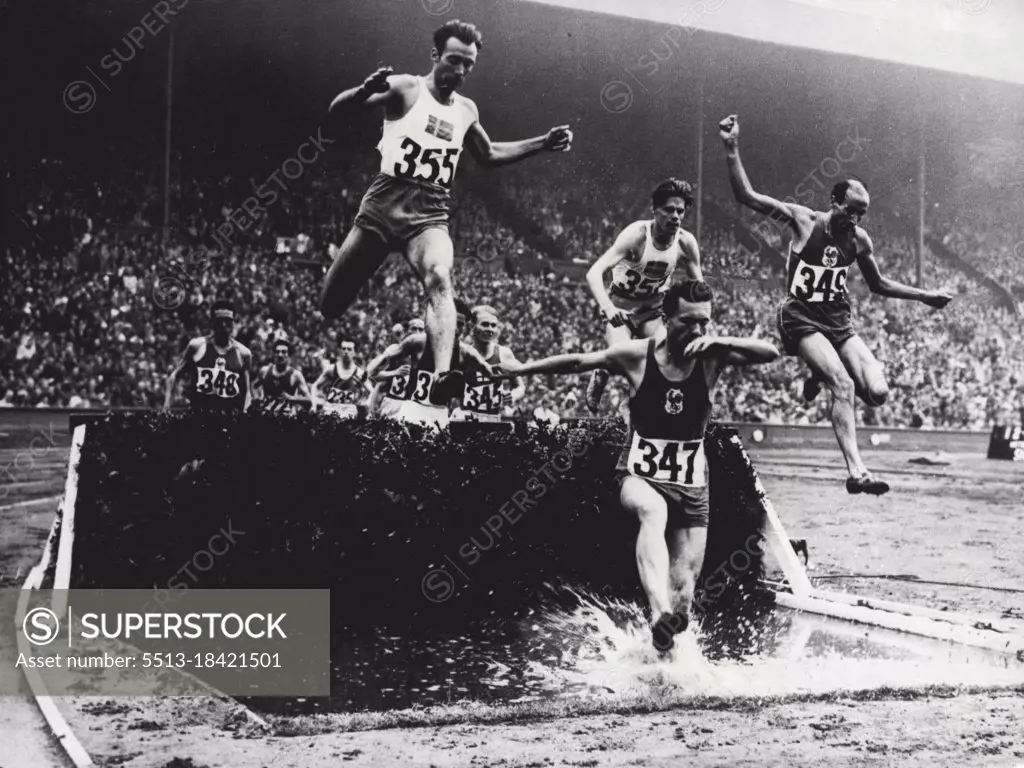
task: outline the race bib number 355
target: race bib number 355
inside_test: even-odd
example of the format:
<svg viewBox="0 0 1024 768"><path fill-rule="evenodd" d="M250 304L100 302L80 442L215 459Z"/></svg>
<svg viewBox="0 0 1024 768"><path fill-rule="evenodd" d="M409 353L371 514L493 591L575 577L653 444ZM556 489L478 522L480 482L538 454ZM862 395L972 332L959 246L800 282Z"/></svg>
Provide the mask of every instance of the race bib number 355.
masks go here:
<svg viewBox="0 0 1024 768"><path fill-rule="evenodd" d="M827 267L815 265L810 265L801 260L795 271L790 288L791 295L804 301L814 303L831 302L846 296L846 287L848 267Z"/></svg>
<svg viewBox="0 0 1024 768"><path fill-rule="evenodd" d="M679 486L702 487L706 486L706 456L704 450L703 440L683 441L662 440L642 437L634 432L626 466L631 474L647 479Z"/></svg>

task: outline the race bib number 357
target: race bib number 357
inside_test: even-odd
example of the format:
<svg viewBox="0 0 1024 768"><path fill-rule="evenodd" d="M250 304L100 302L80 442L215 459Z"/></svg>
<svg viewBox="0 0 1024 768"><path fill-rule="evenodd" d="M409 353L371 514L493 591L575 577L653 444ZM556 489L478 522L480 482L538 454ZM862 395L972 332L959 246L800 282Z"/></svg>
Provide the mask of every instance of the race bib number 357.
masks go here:
<svg viewBox="0 0 1024 768"><path fill-rule="evenodd" d="M628 471L632 474L647 479L679 486L702 487L706 486L706 456L704 450L703 440L677 441L645 438L634 432L627 462Z"/></svg>

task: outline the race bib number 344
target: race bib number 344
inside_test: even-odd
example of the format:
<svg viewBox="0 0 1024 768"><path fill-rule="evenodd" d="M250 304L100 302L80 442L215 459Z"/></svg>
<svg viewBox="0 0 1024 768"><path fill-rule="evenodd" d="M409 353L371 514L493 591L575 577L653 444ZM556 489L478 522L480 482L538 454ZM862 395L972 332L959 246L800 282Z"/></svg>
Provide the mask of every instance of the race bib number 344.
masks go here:
<svg viewBox="0 0 1024 768"><path fill-rule="evenodd" d="M634 432L627 462L628 471L634 475L655 481L681 486L694 487L704 487L706 483L706 457L702 440L678 441L645 438Z"/></svg>

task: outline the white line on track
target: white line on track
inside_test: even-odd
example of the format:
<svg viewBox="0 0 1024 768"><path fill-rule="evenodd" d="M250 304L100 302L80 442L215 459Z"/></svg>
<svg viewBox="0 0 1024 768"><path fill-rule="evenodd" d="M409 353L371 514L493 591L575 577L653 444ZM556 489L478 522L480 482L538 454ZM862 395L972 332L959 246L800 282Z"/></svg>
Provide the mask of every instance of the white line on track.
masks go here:
<svg viewBox="0 0 1024 768"><path fill-rule="evenodd" d="M54 502L60 499L62 495L54 495L45 497L28 499L6 505L0 506L0 513L3 513L12 510L37 504L50 503Z"/></svg>

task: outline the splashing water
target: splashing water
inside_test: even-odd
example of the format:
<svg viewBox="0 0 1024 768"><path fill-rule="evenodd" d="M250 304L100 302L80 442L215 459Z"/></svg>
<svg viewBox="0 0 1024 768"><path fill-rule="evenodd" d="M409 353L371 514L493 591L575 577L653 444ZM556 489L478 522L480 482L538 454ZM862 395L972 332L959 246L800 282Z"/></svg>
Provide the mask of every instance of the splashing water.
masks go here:
<svg viewBox="0 0 1024 768"><path fill-rule="evenodd" d="M1024 664L1012 656L768 606L736 614L708 616L677 637L674 650L662 657L653 648L648 620L641 606L563 587L572 600L558 600L559 608L524 607L518 618L498 617L473 627L373 629L339 633L340 643L332 649L332 692L329 700L260 700L253 703L259 710L285 712L397 710L443 705L494 705L579 698L673 705L700 698L768 697L938 685L1003 686L1024 684Z"/></svg>
<svg viewBox="0 0 1024 768"><path fill-rule="evenodd" d="M652 648L650 627L640 607L577 593L581 606L570 612L550 611L527 629L546 643L559 638L563 647L562 655L528 663L528 674L535 682L531 693L513 701L525 701L554 696L607 696L644 699L670 694L674 697L765 697L888 688L909 688L936 685L1004 686L1024 683L1024 665L1012 656L848 622L780 609L760 621L737 616L729 639L741 639L734 648L692 622L690 630L676 638L675 648L663 657Z"/></svg>

